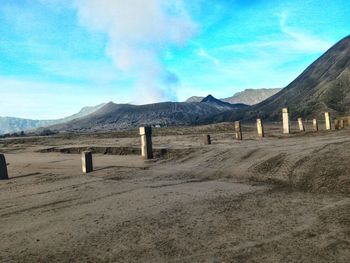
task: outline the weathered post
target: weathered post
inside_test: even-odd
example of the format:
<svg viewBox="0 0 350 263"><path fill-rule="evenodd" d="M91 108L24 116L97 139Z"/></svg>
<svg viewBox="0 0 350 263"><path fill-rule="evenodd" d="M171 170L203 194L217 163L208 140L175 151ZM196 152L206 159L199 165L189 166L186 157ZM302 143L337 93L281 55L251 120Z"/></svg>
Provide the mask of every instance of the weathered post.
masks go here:
<svg viewBox="0 0 350 263"><path fill-rule="evenodd" d="M331 130L331 117L329 112L325 112L324 115L325 113L325 124L326 130Z"/></svg>
<svg viewBox="0 0 350 263"><path fill-rule="evenodd" d="M242 137L241 122L239 121L235 121L235 136L237 140L241 140L243 139Z"/></svg>
<svg viewBox="0 0 350 263"><path fill-rule="evenodd" d="M261 119L259 117L257 120L257 126L258 136L261 138L265 137L263 124Z"/></svg>
<svg viewBox="0 0 350 263"><path fill-rule="evenodd" d="M348 116L347 119L347 123L350 128L350 116Z"/></svg>
<svg viewBox="0 0 350 263"><path fill-rule="evenodd" d="M302 118L298 118L298 120L299 130L303 132L305 131L305 129Z"/></svg>
<svg viewBox="0 0 350 263"><path fill-rule="evenodd" d="M209 135L204 135L204 139L203 137L204 141L204 145L210 145L211 143L211 136Z"/></svg>
<svg viewBox="0 0 350 263"><path fill-rule="evenodd" d="M141 154L144 159L153 159L152 139L152 128L150 127L140 127L139 129L141 137Z"/></svg>
<svg viewBox="0 0 350 263"><path fill-rule="evenodd" d="M339 121L340 120L336 119L334 121L334 126L335 130L339 130Z"/></svg>
<svg viewBox="0 0 350 263"><path fill-rule="evenodd" d="M6 162L5 156L2 154L0 154L0 180L3 180L8 179L7 163Z"/></svg>
<svg viewBox="0 0 350 263"><path fill-rule="evenodd" d="M318 131L319 130L318 123L317 119L313 119L313 129L314 131Z"/></svg>
<svg viewBox="0 0 350 263"><path fill-rule="evenodd" d="M339 119L339 127L340 129L344 129L344 121L341 117L341 119Z"/></svg>
<svg viewBox="0 0 350 263"><path fill-rule="evenodd" d="M289 117L288 108L283 108L282 111L283 127L283 134L290 134L290 130Z"/></svg>
<svg viewBox="0 0 350 263"><path fill-rule="evenodd" d="M85 174L89 173L93 171L93 167L92 152L90 151L86 151L82 152L82 170L84 174Z"/></svg>

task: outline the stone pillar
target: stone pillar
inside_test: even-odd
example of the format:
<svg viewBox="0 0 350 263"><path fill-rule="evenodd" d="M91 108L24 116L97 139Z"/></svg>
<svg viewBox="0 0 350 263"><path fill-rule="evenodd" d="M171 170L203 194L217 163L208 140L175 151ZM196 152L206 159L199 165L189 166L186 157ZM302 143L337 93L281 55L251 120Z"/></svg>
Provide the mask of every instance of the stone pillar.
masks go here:
<svg viewBox="0 0 350 263"><path fill-rule="evenodd" d="M258 136L261 138L265 137L263 124L261 119L259 117L257 120L257 126Z"/></svg>
<svg viewBox="0 0 350 263"><path fill-rule="evenodd" d="M299 130L303 132L305 131L305 129L302 118L298 118L298 120Z"/></svg>
<svg viewBox="0 0 350 263"><path fill-rule="evenodd" d="M324 115L325 113L325 124L326 130L331 130L331 117L329 112L325 112Z"/></svg>
<svg viewBox="0 0 350 263"><path fill-rule="evenodd" d="M203 139L204 145L210 145L211 143L211 139L210 135L204 135Z"/></svg>
<svg viewBox="0 0 350 263"><path fill-rule="evenodd" d="M339 127L340 129L344 129L344 120L343 119L339 119Z"/></svg>
<svg viewBox="0 0 350 263"><path fill-rule="evenodd" d="M283 127L283 134L290 134L290 128L289 117L288 108L283 108L282 111Z"/></svg>
<svg viewBox="0 0 350 263"><path fill-rule="evenodd" d="M334 126L335 130L339 130L339 121L340 120L336 119L334 121Z"/></svg>
<svg viewBox="0 0 350 263"><path fill-rule="evenodd" d="M85 174L89 173L93 171L93 167L92 152L90 151L86 151L82 152L82 170L84 174Z"/></svg>
<svg viewBox="0 0 350 263"><path fill-rule="evenodd" d="M139 129L141 137L141 156L145 159L153 159L152 139L152 128L150 127L140 127Z"/></svg>
<svg viewBox="0 0 350 263"><path fill-rule="evenodd" d="M0 154L0 180L3 180L8 179L7 163L6 162L5 156L2 154Z"/></svg>
<svg viewBox="0 0 350 263"><path fill-rule="evenodd" d="M318 131L319 130L318 123L317 119L313 119L313 129L314 131Z"/></svg>
<svg viewBox="0 0 350 263"><path fill-rule="evenodd" d="M242 136L241 124L240 121L235 121L235 136L237 140L241 140L243 139Z"/></svg>

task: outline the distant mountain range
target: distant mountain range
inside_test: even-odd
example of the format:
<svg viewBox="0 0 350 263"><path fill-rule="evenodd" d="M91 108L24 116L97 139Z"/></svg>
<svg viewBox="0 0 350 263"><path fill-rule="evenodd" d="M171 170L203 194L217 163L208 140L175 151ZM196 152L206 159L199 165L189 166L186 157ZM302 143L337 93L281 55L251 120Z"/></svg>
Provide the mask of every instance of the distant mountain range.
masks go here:
<svg viewBox="0 0 350 263"><path fill-rule="evenodd" d="M239 92L230 97L219 100L233 104L238 103L240 103L248 105L254 105L261 102L277 93L283 89L279 88L276 88L272 89L247 89L241 92ZM204 97L197 96L193 96L186 100L186 102L200 102Z"/></svg>
<svg viewBox="0 0 350 263"><path fill-rule="evenodd" d="M105 105L101 108L93 113L81 118L76 119L69 122L50 126L49 128L55 131L73 132L102 131L127 129L145 125L159 126L178 125L191 125L201 121L209 116L216 115L226 111L237 110L249 107L243 104L232 104L220 101L210 95L199 102L188 103L184 102L168 102L143 105L117 104L110 102Z"/></svg>
<svg viewBox="0 0 350 263"><path fill-rule="evenodd" d="M45 127L56 124L68 122L74 119L78 118L83 117L90 114L104 106L106 104L102 104L90 107L86 107L82 108L79 112L73 115L64 118L53 120L36 120L19 118L11 117L0 117L0 134L12 133L24 131L33 130L41 127Z"/></svg>

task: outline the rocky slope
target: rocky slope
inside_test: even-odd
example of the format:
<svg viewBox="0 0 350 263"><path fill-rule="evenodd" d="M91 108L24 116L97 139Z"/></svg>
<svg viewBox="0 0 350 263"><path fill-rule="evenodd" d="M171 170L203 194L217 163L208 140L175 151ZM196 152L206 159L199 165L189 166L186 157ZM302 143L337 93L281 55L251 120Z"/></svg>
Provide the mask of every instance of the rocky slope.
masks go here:
<svg viewBox="0 0 350 263"><path fill-rule="evenodd" d="M50 129L64 132L81 131L96 131L121 130L146 125L160 126L177 125L177 126L194 124L201 121L209 116L215 115L230 110L236 110L246 108L247 106L243 104L231 104L223 102L218 102L218 100L211 96L208 96L203 102L183 103L168 102L143 105L117 104L111 102L92 114L82 118L76 119L67 123L52 126Z"/></svg>

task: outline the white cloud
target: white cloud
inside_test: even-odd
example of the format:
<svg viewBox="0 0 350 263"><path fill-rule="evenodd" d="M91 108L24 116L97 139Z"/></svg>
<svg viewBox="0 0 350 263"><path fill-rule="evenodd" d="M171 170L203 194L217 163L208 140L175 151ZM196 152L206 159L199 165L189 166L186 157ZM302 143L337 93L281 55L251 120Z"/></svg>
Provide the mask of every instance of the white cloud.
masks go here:
<svg viewBox="0 0 350 263"><path fill-rule="evenodd" d="M303 33L289 27L287 24L288 15L287 12L282 12L280 15L280 27L282 32L287 36L287 40L274 43L273 42L269 43L274 46L278 45L287 48L297 51L308 53L314 53L323 52L331 47L332 43L328 41L324 40L308 34Z"/></svg>
<svg viewBox="0 0 350 263"><path fill-rule="evenodd" d="M209 54L208 53L204 48L200 47L198 50L198 56L203 57L201 58L205 58L207 59L217 66L219 66L220 62L221 61L217 58Z"/></svg>
<svg viewBox="0 0 350 263"><path fill-rule="evenodd" d="M81 23L91 29L106 33L109 38L109 42L106 52L113 60L115 65L120 69L136 75L138 82L136 90L137 94L136 98L140 99L144 102L153 102L163 100L173 96L171 90L167 90L166 85L160 81L167 72L160 60L160 56L167 46L176 45L180 46L185 44L188 39L195 33L196 26L186 11L183 4L183 0L168 1L164 0L91 0L87 1L81 0L76 0L76 5L78 9L78 15Z"/></svg>
<svg viewBox="0 0 350 263"><path fill-rule="evenodd" d="M332 42L306 33L290 27L287 24L288 15L287 12L283 12L278 15L279 21L280 30L282 34L266 35L260 38L256 41L240 44L236 44L223 46L218 49L224 51L242 52L243 53L250 51L263 52L273 52L273 54L304 54L308 55L321 53L324 52L332 46Z"/></svg>

